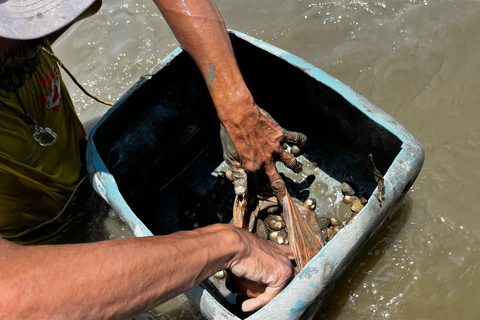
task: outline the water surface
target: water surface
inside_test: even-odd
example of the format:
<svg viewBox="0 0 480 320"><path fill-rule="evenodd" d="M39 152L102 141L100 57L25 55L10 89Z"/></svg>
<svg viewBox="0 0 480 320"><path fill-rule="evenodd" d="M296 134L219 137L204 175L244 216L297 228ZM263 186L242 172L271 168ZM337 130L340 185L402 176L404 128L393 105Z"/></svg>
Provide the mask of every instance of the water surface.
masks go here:
<svg viewBox="0 0 480 320"><path fill-rule="evenodd" d="M408 194L403 207L398 216L353 272L345 280L344 286L334 295L328 307L318 315L318 319L479 319L480 288L479 219L476 202L480 197L480 189L475 186L480 177L478 168L480 132L477 122L480 116L480 1L452 0L421 1L409 0L369 1L352 0L344 1L247 1L217 0L217 4L229 28L244 32L299 56L312 63L351 87L398 120L421 142L426 151L426 160L420 175ZM167 25L151 1L105 1L98 14L74 26L53 46L57 54L88 90L104 99L115 101L140 77L178 45ZM180 297L136 319L181 319L202 318L184 297ZM81 119L87 121L101 116L108 108L84 96L71 81L66 81ZM112 217L107 224L107 237L126 237L130 234Z"/></svg>

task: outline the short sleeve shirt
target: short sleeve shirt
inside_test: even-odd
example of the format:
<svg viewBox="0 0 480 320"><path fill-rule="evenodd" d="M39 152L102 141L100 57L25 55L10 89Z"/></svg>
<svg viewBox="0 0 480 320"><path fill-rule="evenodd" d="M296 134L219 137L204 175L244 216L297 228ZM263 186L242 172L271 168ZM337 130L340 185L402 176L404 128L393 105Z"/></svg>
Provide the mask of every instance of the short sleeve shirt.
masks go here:
<svg viewBox="0 0 480 320"><path fill-rule="evenodd" d="M86 135L82 125L76 114L72 101L62 80L58 65L53 58L42 52L41 64L31 78L18 90L19 100L14 92L7 92L0 89L0 100L4 103L0 105L0 235L14 235L54 219L64 206L78 183L81 166L80 141L85 140ZM23 114L22 101L27 111L40 126L50 128L58 135L56 143L50 146L42 146L33 138L34 128L28 125L14 112L3 104L6 104L18 113Z"/></svg>

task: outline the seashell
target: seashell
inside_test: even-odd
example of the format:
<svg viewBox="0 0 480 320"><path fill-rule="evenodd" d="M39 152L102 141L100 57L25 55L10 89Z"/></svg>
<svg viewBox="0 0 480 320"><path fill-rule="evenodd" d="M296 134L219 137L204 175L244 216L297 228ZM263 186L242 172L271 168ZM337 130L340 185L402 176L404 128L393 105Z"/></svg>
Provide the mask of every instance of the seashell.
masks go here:
<svg viewBox="0 0 480 320"><path fill-rule="evenodd" d="M270 232L270 233L268 237L268 239L275 242L277 241L277 237L279 233L279 231L274 231Z"/></svg>
<svg viewBox="0 0 480 320"><path fill-rule="evenodd" d="M282 145L283 149L287 149L288 148L288 144L286 143L285 143Z"/></svg>
<svg viewBox="0 0 480 320"><path fill-rule="evenodd" d="M285 227L285 222L281 216L279 215L270 215L265 219L265 223L273 230L279 231Z"/></svg>
<svg viewBox="0 0 480 320"><path fill-rule="evenodd" d="M351 218L348 218L342 222L342 226L345 227L351 220Z"/></svg>
<svg viewBox="0 0 480 320"><path fill-rule="evenodd" d="M270 231L270 230L267 225L263 220L259 219L257 219L256 226L256 232L255 234L259 237L263 239L268 239Z"/></svg>
<svg viewBox="0 0 480 320"><path fill-rule="evenodd" d="M354 200L351 205L351 211L358 213L359 212L364 208L364 205L359 201L361 200Z"/></svg>
<svg viewBox="0 0 480 320"><path fill-rule="evenodd" d="M332 229L331 228L327 228L326 230L325 228L325 239L327 242L332 240L335 235Z"/></svg>
<svg viewBox="0 0 480 320"><path fill-rule="evenodd" d="M305 202L305 206L306 204L308 208L313 211L314 209L315 211L316 205L316 199L314 198L308 198Z"/></svg>
<svg viewBox="0 0 480 320"><path fill-rule="evenodd" d="M365 204L369 201L364 197L362 197L361 196L360 201L363 205L367 205Z"/></svg>
<svg viewBox="0 0 480 320"><path fill-rule="evenodd" d="M341 224L340 226L336 226L332 228L332 230L335 234L336 235L342 228Z"/></svg>
<svg viewBox="0 0 480 320"><path fill-rule="evenodd" d="M229 169L225 172L225 176L228 180L233 181L233 171L230 169Z"/></svg>
<svg viewBox="0 0 480 320"><path fill-rule="evenodd" d="M294 144L291 148L290 152L292 152L290 153L296 157L298 157L301 153L301 151L299 147L295 145Z"/></svg>
<svg viewBox="0 0 480 320"><path fill-rule="evenodd" d="M331 226L333 227L340 226L341 224L341 222L337 219L333 217L331 219Z"/></svg>
<svg viewBox="0 0 480 320"><path fill-rule="evenodd" d="M288 244L288 235L286 231L284 230L280 230L282 231L279 231L276 237L276 243L279 244Z"/></svg>
<svg viewBox="0 0 480 320"><path fill-rule="evenodd" d="M318 223L321 229L325 229L331 226L331 219L327 217L321 217L320 219L319 217Z"/></svg>
<svg viewBox="0 0 480 320"><path fill-rule="evenodd" d="M218 279L224 279L226 277L227 273L225 270L221 270L217 272L213 275L213 276Z"/></svg>
<svg viewBox="0 0 480 320"><path fill-rule="evenodd" d="M343 199L343 202L347 204L351 204L353 201L357 199L357 197L355 196L345 195Z"/></svg>
<svg viewBox="0 0 480 320"><path fill-rule="evenodd" d="M275 214L279 213L280 210L281 212L281 206L271 206L266 209L267 214Z"/></svg>
<svg viewBox="0 0 480 320"><path fill-rule="evenodd" d="M342 193L346 195L352 196L356 193L355 192L351 186L348 183L344 182L343 184L342 182L341 189Z"/></svg>

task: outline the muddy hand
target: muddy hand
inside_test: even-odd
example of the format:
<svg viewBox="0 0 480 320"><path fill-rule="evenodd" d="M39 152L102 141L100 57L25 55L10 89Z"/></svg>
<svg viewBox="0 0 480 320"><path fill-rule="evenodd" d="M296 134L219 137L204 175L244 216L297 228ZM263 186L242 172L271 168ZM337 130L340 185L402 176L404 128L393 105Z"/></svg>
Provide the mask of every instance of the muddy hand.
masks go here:
<svg viewBox="0 0 480 320"><path fill-rule="evenodd" d="M294 258L293 254L290 247L285 245L277 245L270 241L260 239L246 230L238 228L236 229L242 234L240 238L239 248L242 248L239 253L232 261L228 269L232 273L237 277L247 279L265 286L265 291L256 297L243 302L242 306L242 310L246 312L256 310L264 306L283 290L293 277L293 268L290 260Z"/></svg>
<svg viewBox="0 0 480 320"><path fill-rule="evenodd" d="M227 132L227 128L221 125L221 135L225 161L230 165L234 174L236 173L238 180L235 184L236 193L246 189L247 183L247 173L253 173L263 169L268 176L274 191L279 199L283 198L286 193L286 188L283 180L279 174L275 166L275 161L282 161L288 168L297 173L302 170L302 164L296 160L294 156L285 151L282 145L286 142L289 142L301 145L307 140L306 136L300 133L285 130L266 112L258 107L258 112L253 116L248 117L241 128L235 127Z"/></svg>
<svg viewBox="0 0 480 320"><path fill-rule="evenodd" d="M240 196L245 194L247 187L247 174L244 169L243 169L239 160L239 156L223 124L221 124L220 134L223 151L223 157L225 161L232 171L233 173L233 182L234 186L235 194Z"/></svg>

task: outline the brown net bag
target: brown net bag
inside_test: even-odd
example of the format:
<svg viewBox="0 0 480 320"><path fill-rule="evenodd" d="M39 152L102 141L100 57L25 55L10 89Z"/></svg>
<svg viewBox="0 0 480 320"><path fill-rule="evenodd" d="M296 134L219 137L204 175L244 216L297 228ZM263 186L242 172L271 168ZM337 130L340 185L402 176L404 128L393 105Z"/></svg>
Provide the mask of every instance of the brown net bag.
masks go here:
<svg viewBox="0 0 480 320"><path fill-rule="evenodd" d="M284 239L276 239L277 243L290 245L295 257L295 273L298 274L305 266L323 247L323 243L320 235L316 231L320 233L318 224L316 222L315 213L311 210L299 200L290 196L288 192L280 204L277 199L273 194L268 180L262 180L256 179L249 184L248 191L242 196L237 195L234 203L232 223L238 227L246 229L262 238L272 240L271 235L278 231L277 238L283 233L289 235ZM265 287L256 283L230 275L227 285L231 291L249 296L254 297L264 291ZM262 227L262 221L268 222L267 226ZM274 224L278 224L276 229Z"/></svg>
<svg viewBox="0 0 480 320"><path fill-rule="evenodd" d="M315 226L316 226L314 213L304 206L297 203L300 201L294 201L287 192L282 204L283 210L283 214L289 233L289 239L290 245L295 256L296 267L296 271L300 272L311 259L322 249L323 245L319 237L314 231Z"/></svg>

